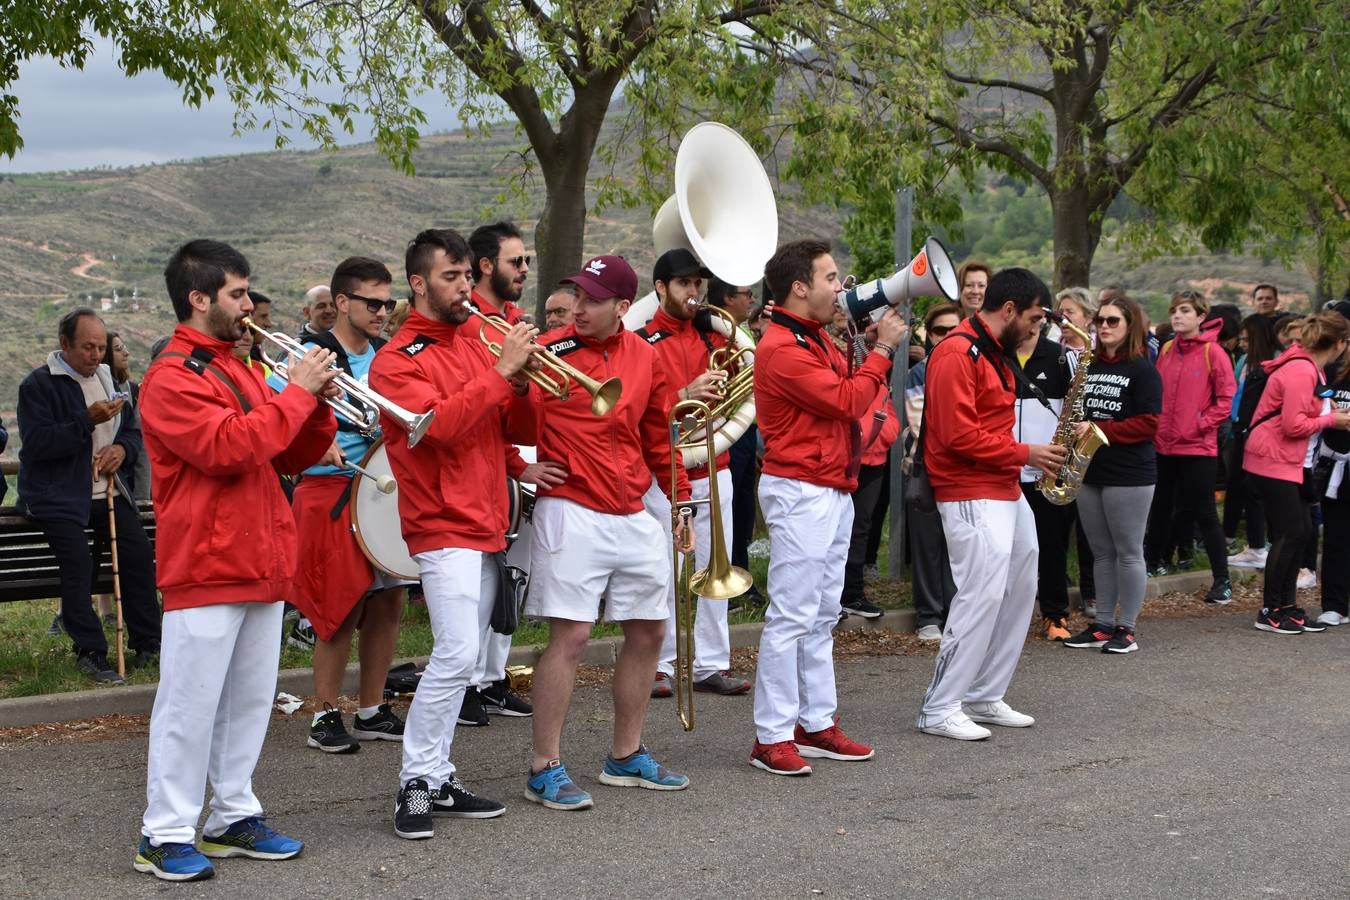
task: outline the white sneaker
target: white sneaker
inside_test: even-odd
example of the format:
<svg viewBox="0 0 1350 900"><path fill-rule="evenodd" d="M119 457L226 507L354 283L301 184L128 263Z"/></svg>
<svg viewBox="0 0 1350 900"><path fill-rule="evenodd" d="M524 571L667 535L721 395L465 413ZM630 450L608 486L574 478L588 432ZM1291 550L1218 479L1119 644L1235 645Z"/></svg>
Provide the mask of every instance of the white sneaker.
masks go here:
<svg viewBox="0 0 1350 900"><path fill-rule="evenodd" d="M1227 557L1227 562L1230 567L1245 568L1264 568L1266 551L1248 547L1239 553Z"/></svg>
<svg viewBox="0 0 1350 900"><path fill-rule="evenodd" d="M1032 716L1016 711L1005 702L1001 700L988 702L963 703L963 710L972 721L976 722L1016 728L1029 727L1036 722Z"/></svg>
<svg viewBox="0 0 1350 900"><path fill-rule="evenodd" d="M942 633L938 626L932 624L923 626L918 630L917 634L918 640L926 642L941 641L942 637Z"/></svg>
<svg viewBox="0 0 1350 900"><path fill-rule="evenodd" d="M937 725L920 726L919 730L924 733L965 741L972 741L983 740L991 737L992 732L985 728L972 722L970 718L962 712L956 712Z"/></svg>
<svg viewBox="0 0 1350 900"><path fill-rule="evenodd" d="M1319 615L1316 621L1320 624L1330 626L1337 626L1350 624L1350 617L1343 616L1333 611L1328 610Z"/></svg>
<svg viewBox="0 0 1350 900"><path fill-rule="evenodd" d="M1317 581L1315 573L1310 570L1305 568L1301 568L1298 574L1296 584L1297 589L1310 589L1317 587Z"/></svg>

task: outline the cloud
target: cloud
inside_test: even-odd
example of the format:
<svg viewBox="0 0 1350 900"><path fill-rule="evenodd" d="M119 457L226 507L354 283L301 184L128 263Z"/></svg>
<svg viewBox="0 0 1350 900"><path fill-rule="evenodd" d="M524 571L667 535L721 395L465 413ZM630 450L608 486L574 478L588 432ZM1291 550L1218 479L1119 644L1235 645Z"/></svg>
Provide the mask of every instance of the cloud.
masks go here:
<svg viewBox="0 0 1350 900"><path fill-rule="evenodd" d="M12 91L19 97L19 127L25 145L12 161L0 155L0 174L141 165L171 160L266 151L274 148L274 134L258 131L234 134L234 108L223 89L197 109L184 104L180 88L158 73L142 73L129 78L117 64L114 47L107 41L98 41L83 70L64 68L48 57L24 63ZM443 98L429 98L420 104L438 131L454 125L456 117ZM370 140L370 118L356 117L356 135L342 140L343 144ZM314 147L303 133L292 134L293 147Z"/></svg>

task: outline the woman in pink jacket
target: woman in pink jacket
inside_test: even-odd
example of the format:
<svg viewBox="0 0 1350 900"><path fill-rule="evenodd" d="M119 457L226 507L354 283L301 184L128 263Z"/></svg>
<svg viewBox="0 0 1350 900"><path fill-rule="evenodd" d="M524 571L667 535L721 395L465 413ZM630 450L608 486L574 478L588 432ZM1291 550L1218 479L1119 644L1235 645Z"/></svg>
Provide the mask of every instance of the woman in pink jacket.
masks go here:
<svg viewBox="0 0 1350 900"><path fill-rule="evenodd" d="M1174 552L1180 550L1182 559L1189 557L1193 534L1198 523L1214 581L1204 600L1224 605L1231 601L1226 545L1214 498L1218 459L1217 430L1230 414L1235 385L1231 361L1217 341L1222 319L1204 322L1209 307L1199 293L1188 291L1173 295L1169 310L1174 337L1161 348L1156 364L1163 386L1163 402L1155 442L1157 450L1157 482L1145 538L1145 553L1151 573L1170 566Z"/></svg>
<svg viewBox="0 0 1350 900"><path fill-rule="evenodd" d="M1243 466L1263 498L1272 543L1264 571L1263 606L1254 625L1258 629L1279 634L1297 634L1307 631L1325 631L1325 626L1306 620L1303 610L1295 605L1296 580L1304 547L1310 532L1310 491L1305 489L1305 472L1316 449L1318 433L1327 428L1350 430L1350 410L1332 409L1323 374L1326 365L1346 353L1350 331L1345 318L1335 313L1321 313L1305 319L1301 340L1275 359L1262 364L1269 378L1247 436Z"/></svg>

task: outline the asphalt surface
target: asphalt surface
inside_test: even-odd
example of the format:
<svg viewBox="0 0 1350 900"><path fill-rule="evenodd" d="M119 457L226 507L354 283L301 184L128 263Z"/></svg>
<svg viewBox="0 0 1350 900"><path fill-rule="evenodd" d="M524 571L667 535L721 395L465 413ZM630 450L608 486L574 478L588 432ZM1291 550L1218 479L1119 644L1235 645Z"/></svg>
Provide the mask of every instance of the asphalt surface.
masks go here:
<svg viewBox="0 0 1350 900"><path fill-rule="evenodd" d="M1350 678L1350 627L1291 638L1256 632L1245 614L1195 620L1144 621L1140 653L1119 657L1030 643L1008 699L1039 720L1030 730L997 729L991 741L969 744L919 734L912 722L933 665L930 657L883 657L840 662L841 713L848 733L876 744L877 758L860 764L819 761L811 778L781 779L749 767L751 698L698 697L698 729L680 732L672 701L653 701L646 741L665 763L692 776L692 789L678 794L609 788L596 782L609 734L608 693L600 687L578 692L564 740L568 768L595 797L594 810L569 813L547 811L521 798L529 749L529 721L494 719L489 728L458 730L455 756L466 784L509 805L506 816L489 821L438 820L436 838L413 843L396 838L390 828L399 757L397 744L368 744L356 755L330 757L304 747L308 715L274 723L254 783L276 826L308 842L303 856L289 862L219 861L213 882L169 886L131 869L144 797L145 738L0 750L0 896L154 896L641 897L1350 897L1345 844L1350 825L1345 688Z"/></svg>

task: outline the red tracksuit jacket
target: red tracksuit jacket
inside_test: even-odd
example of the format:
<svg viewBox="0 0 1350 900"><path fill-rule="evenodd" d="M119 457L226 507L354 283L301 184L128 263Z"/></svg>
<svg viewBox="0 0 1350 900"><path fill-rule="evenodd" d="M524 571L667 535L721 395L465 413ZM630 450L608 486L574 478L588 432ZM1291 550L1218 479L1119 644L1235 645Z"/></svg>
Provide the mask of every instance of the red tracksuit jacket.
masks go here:
<svg viewBox="0 0 1350 900"><path fill-rule="evenodd" d="M887 380L891 363L879 353L869 353L863 365L850 377L846 358L823 332L821 324L798 317L779 307L755 351L754 384L758 425L765 447L763 473L794 479L850 493L857 488L857 478L848 474L849 464L855 452L854 427Z"/></svg>
<svg viewBox="0 0 1350 900"><path fill-rule="evenodd" d="M541 415L537 453L538 460L560 462L568 471L565 483L551 490L540 487L537 495L565 498L603 514L631 514L644 509L642 499L656 472L658 482L668 494L671 457L666 401L670 389L653 350L639 336L621 326L618 332L602 342L578 336L572 324L553 331L541 339L547 349L568 364L599 381L618 375L623 387L620 402L603 417L590 412L591 395L575 385L566 402L540 392ZM677 500L690 499L688 473L679 465L677 476Z"/></svg>
<svg viewBox="0 0 1350 900"><path fill-rule="evenodd" d="M668 382L669 392L665 399L667 414L679 400L679 391L707 370L711 348L725 347L727 341L720 333L702 333L691 322L677 319L658 308L651 321L636 333L655 350L659 364ZM689 469L690 480L708 478L708 467L704 465ZM719 471L729 467L729 450L717 456L716 467Z"/></svg>
<svg viewBox="0 0 1350 900"><path fill-rule="evenodd" d="M158 535L156 554L157 579L165 611L234 602L272 602L290 596L298 562L295 522L276 475L297 473L318 461L336 436L336 422L329 408L304 389L291 385L276 394L265 385L260 368L249 368L231 355L232 342L218 340L182 323L177 326L163 354L186 354L188 359L161 354L149 368L141 385L139 408L151 469ZM246 413L235 393L208 369L223 371L251 408Z"/></svg>
<svg viewBox="0 0 1350 900"><path fill-rule="evenodd" d="M945 502L976 499L1015 500L1020 498L1019 475L1028 458L1028 446L1014 441L1016 381L1007 361L959 336L964 333L974 337L973 318L968 318L934 349L928 361L924 410L924 459L936 500Z"/></svg>
<svg viewBox="0 0 1350 900"><path fill-rule="evenodd" d="M506 301L503 309L499 309L475 290L471 295L471 302L484 314L490 317L502 317L511 325L519 324L526 314L524 309L510 301ZM506 472L513 478L519 478L527 464L514 444L506 448ZM501 335L489 327L484 334L495 343L501 343ZM474 324L474 333L483 323L475 317L471 320Z"/></svg>
<svg viewBox="0 0 1350 900"><path fill-rule="evenodd" d="M496 360L478 336L480 323L471 317L462 327L433 320L413 311L395 337L377 353L368 377L371 389L416 414L434 408L436 419L416 448L408 449L405 431L383 415L382 425L391 466L399 485L399 508L403 536L412 554L448 547L493 552L504 549L509 510L504 460L511 443L534 444L537 427L533 385L525 396L517 395L509 382L493 369Z"/></svg>

